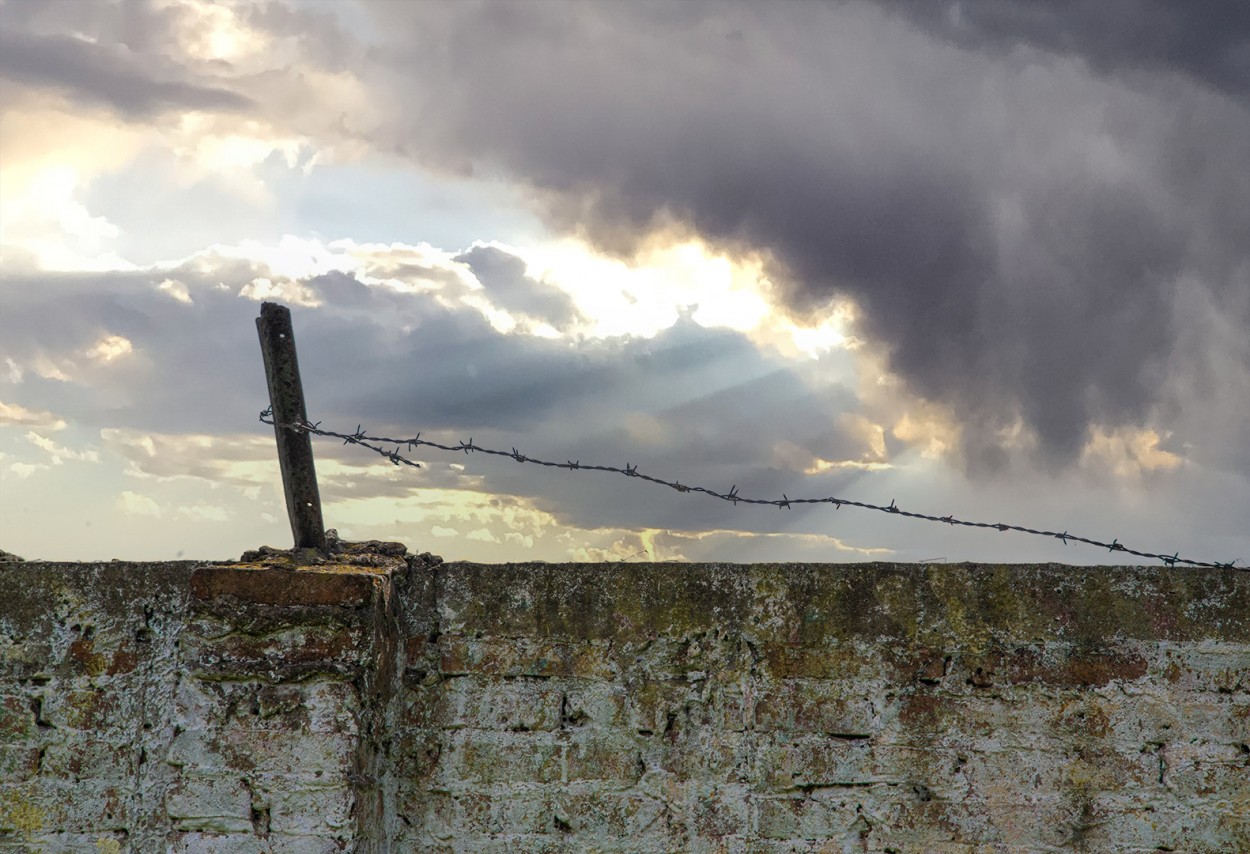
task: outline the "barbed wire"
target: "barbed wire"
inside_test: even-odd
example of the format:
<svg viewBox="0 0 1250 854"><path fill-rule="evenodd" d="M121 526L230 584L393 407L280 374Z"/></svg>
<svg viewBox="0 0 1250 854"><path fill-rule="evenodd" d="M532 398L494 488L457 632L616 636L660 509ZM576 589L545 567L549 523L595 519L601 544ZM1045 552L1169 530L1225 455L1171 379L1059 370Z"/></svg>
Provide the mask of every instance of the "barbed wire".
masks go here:
<svg viewBox="0 0 1250 854"><path fill-rule="evenodd" d="M344 433L321 428L319 422L302 421L296 423L274 422L271 407L260 413L260 422L298 432L343 440L344 445L356 445L374 451L394 464L420 468L421 464L400 454L400 448L427 447L450 452L477 453L513 459L518 462L565 470L611 472L687 493L699 493L734 504L765 505L788 509L795 505L832 504L836 510L846 506L886 513L902 517L965 527L1017 532L1060 540L1066 545L1070 542L1081 543L1115 552L1161 561L1169 567L1181 564L1197 568L1233 569L1239 571L1250 571L1250 567L1236 567L1237 560L1226 562L1206 562L1179 556L1178 552L1170 555L1136 550L1114 539L1110 543L1069 533L1035 529L1012 524L980 522L903 510L892 500L888 506L839 497L789 498L784 492L781 499L752 498L739 494L735 485L727 492L667 480L640 472L637 466L628 463L623 467L583 463L579 460L557 462L544 460L524 454L514 447L507 451L489 448L474 444L473 439L453 445L422 439L420 433L410 439L369 436L359 423L354 433ZM395 446L388 450L384 445Z"/></svg>

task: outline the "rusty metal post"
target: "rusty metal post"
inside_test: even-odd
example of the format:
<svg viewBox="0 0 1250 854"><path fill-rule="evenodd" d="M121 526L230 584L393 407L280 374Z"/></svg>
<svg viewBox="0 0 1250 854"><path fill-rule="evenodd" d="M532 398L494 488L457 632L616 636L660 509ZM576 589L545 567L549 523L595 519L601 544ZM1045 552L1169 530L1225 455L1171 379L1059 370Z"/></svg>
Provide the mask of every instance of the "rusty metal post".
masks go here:
<svg viewBox="0 0 1250 854"><path fill-rule="evenodd" d="M325 551L326 541L310 436L279 425L304 422L307 417L297 358L290 311L287 307L274 303L265 302L256 321L267 380L279 460L289 518L296 548L310 548Z"/></svg>

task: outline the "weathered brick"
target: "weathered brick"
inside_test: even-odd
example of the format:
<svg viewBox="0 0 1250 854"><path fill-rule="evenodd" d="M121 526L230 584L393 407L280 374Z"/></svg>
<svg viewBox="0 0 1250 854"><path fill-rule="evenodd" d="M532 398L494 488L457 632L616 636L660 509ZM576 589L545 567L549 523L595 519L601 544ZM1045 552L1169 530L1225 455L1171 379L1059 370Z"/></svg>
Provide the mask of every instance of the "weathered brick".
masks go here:
<svg viewBox="0 0 1250 854"><path fill-rule="evenodd" d="M36 734L36 723L34 711L34 698L24 695L0 695L0 738L7 742L16 742L33 738Z"/></svg>
<svg viewBox="0 0 1250 854"><path fill-rule="evenodd" d="M882 657L884 650L852 644L803 645L773 642L762 645L761 650L768 673L776 679L853 680L878 678L882 672L884 661Z"/></svg>
<svg viewBox="0 0 1250 854"><path fill-rule="evenodd" d="M290 627L260 635L233 634L210 640L188 639L188 652L197 661L199 673L209 678L263 678L271 680L302 680L320 675L349 676L360 670L368 661L366 649L369 640L360 627L348 627L309 625Z"/></svg>
<svg viewBox="0 0 1250 854"><path fill-rule="evenodd" d="M1154 788L1157 784L1157 761L1151 753L1135 749L1130 753L1119 753L1104 747L1057 755L1052 751L1022 750L980 750L968 752L960 772L977 781L975 789L967 796L989 803L1007 805L1053 797L1058 792L1084 797L1089 794L1130 789Z"/></svg>
<svg viewBox="0 0 1250 854"><path fill-rule="evenodd" d="M843 842L858 840L867 826L861 814L857 812L854 798L822 793L818 796L790 797L760 797L752 799L758 835L764 839L787 840L819 839Z"/></svg>
<svg viewBox="0 0 1250 854"><path fill-rule="evenodd" d="M64 675L69 677L80 676L94 677L103 674L106 669L108 660L105 655L95 650L95 637L79 637L73 640L69 645L65 661Z"/></svg>
<svg viewBox="0 0 1250 854"><path fill-rule="evenodd" d="M439 667L446 674L473 674L491 676L567 677L593 679L611 679L620 671L607 645L601 642L565 642L543 639L521 638L475 638L454 635L440 637L438 641ZM425 662L426 639L420 639L408 648L409 662Z"/></svg>
<svg viewBox="0 0 1250 854"><path fill-rule="evenodd" d="M1177 697L1167 694L1152 692L1108 698L1107 702L1108 731L1111 738L1121 743L1153 744L1171 741L1182 731L1181 712L1176 702Z"/></svg>
<svg viewBox="0 0 1250 854"><path fill-rule="evenodd" d="M1167 789L1181 798L1190 798L1211 803L1225 802L1231 805L1238 804L1250 809L1250 747L1242 745L1233 746L1215 742L1197 742L1182 741L1158 746L1155 751L1158 773ZM1250 820L1250 811L1245 815Z"/></svg>
<svg viewBox="0 0 1250 854"><path fill-rule="evenodd" d="M189 591L196 599L205 600L228 597L243 603L277 606L335 606L345 608L360 608L371 602L381 582L379 576L368 572L325 571L314 568L267 568L225 567L200 567L191 574Z"/></svg>
<svg viewBox="0 0 1250 854"><path fill-rule="evenodd" d="M610 839L638 841L647 836L666 836L670 829L670 812L666 805L654 798L640 796L636 794L597 790L563 795L561 801L568 830L594 840Z"/></svg>
<svg viewBox="0 0 1250 854"><path fill-rule="evenodd" d="M567 781L587 780L608 781L615 783L633 783L638 781L645 769L643 759L636 741L628 736L589 729L575 732L569 738L567 754Z"/></svg>
<svg viewBox="0 0 1250 854"><path fill-rule="evenodd" d="M974 788L979 787L980 779L972 777L967 768L973 745L962 745L955 747L931 746L919 747L895 744L875 739L870 742L873 760L873 772L875 779L897 785L903 797L912 797L924 801L933 800L958 801L971 796Z"/></svg>
<svg viewBox="0 0 1250 854"><path fill-rule="evenodd" d="M581 726L588 725L629 729L631 722L628 693L624 686L588 680L570 681L558 683L563 695L562 723L566 726Z"/></svg>
<svg viewBox="0 0 1250 854"><path fill-rule="evenodd" d="M443 728L452 729L462 728L521 731L557 729L561 724L564 694L559 688L529 680L495 681L466 677L443 681L433 696L423 699L434 704L434 722Z"/></svg>
<svg viewBox="0 0 1250 854"><path fill-rule="evenodd" d="M253 829L251 818L252 795L241 779L235 776L223 776L218 773L201 774L186 770L180 777L166 797L165 809L173 823L174 829L184 831L200 831L219 834L251 833Z"/></svg>
<svg viewBox="0 0 1250 854"><path fill-rule="evenodd" d="M802 732L818 732L854 736L871 734L880 728L878 711L871 697L850 695L836 683L823 680L787 680L775 689L761 692L755 704L754 728L764 731L776 730Z"/></svg>
<svg viewBox="0 0 1250 854"><path fill-rule="evenodd" d="M174 697L174 723L185 729L211 729L220 727L234 731L303 731L311 733L332 733L353 734L359 731L361 702L357 688L348 682L335 679L324 679L287 684L272 684L264 682L185 679L176 687Z"/></svg>
<svg viewBox="0 0 1250 854"><path fill-rule="evenodd" d="M1127 810L1111 808L1094 802L1096 821L1080 825L1079 838L1088 850L1121 851L1196 851L1209 852L1244 851L1250 835L1250 821L1243 807L1229 808L1199 803L1166 803L1154 798L1147 802L1138 802Z"/></svg>
<svg viewBox="0 0 1250 854"><path fill-rule="evenodd" d="M415 788L419 793L423 792L434 772L441 767L440 763L446 746L447 736L439 730L404 727L395 737L391 753L396 776L406 782L406 788Z"/></svg>
<svg viewBox="0 0 1250 854"><path fill-rule="evenodd" d="M749 832L750 817L749 813L750 791L747 786L691 786L690 820L694 838L701 840L723 840L728 837L743 836Z"/></svg>
<svg viewBox="0 0 1250 854"><path fill-rule="evenodd" d="M1250 648L1243 644L1208 642L1196 644L1158 644L1159 653L1151 665L1151 676L1175 691L1234 694L1250 692Z"/></svg>
<svg viewBox="0 0 1250 854"><path fill-rule="evenodd" d="M1204 738L1228 744L1250 744L1250 694L1235 696L1217 694L1209 697L1183 698L1178 705L1183 731L1190 734L1200 732Z"/></svg>
<svg viewBox="0 0 1250 854"><path fill-rule="evenodd" d="M26 838L48 829L59 820L59 815L66 805L58 803L59 790L35 780L0 785L0 831L9 836Z"/></svg>
<svg viewBox="0 0 1250 854"><path fill-rule="evenodd" d="M193 832L177 832L170 835L167 841L168 850L180 854L268 854L273 848L269 841L258 837L250 833L237 833L233 834Z"/></svg>
<svg viewBox="0 0 1250 854"><path fill-rule="evenodd" d="M712 727L728 732L741 732L753 729L756 698L753 691L744 692L740 684L721 687L715 690L712 700L715 712Z"/></svg>
<svg viewBox="0 0 1250 854"><path fill-rule="evenodd" d="M939 685L950 673L955 655L958 651L958 646L933 646L922 643L908 643L899 645L869 647L863 654L867 656L875 655L880 656L875 666L858 674L860 680L875 679L885 679L885 684L895 688L911 685Z"/></svg>
<svg viewBox="0 0 1250 854"><path fill-rule="evenodd" d="M925 746L965 745L981 740L1021 747L1030 747L1053 738L1056 730L1067 730L1066 721L1074 714L1071 699L1032 691L1010 698L997 695L965 695L925 690L901 694L883 709L883 724L880 736L893 742Z"/></svg>
<svg viewBox="0 0 1250 854"><path fill-rule="evenodd" d="M446 831L452 838L506 834L547 834L556 831L556 821L564 812L556 802L556 792L542 791L532 794L521 791L498 796L476 792L467 791L455 796L451 805L452 812L445 825Z"/></svg>
<svg viewBox="0 0 1250 854"><path fill-rule="evenodd" d="M423 730L436 725L436 717L442 713L439 702L442 689L440 682L432 685L410 686L405 684L400 692L402 712L400 719L400 726L405 732L417 729Z"/></svg>
<svg viewBox="0 0 1250 854"><path fill-rule="evenodd" d="M447 785L462 781L488 785L496 783L550 783L560 781L564 775L565 747L552 733L522 733L464 731L448 735L439 764L440 780Z"/></svg>
<svg viewBox="0 0 1250 854"><path fill-rule="evenodd" d="M753 781L758 778L758 768L763 758L763 752L759 748L760 737L753 733L727 733L715 736L696 731L686 737L670 738L659 736L643 746L644 762L670 773L677 779L726 784Z"/></svg>
<svg viewBox="0 0 1250 854"><path fill-rule="evenodd" d="M632 686L628 699L630 727L642 734L671 732L677 722L690 719L690 711L701 709L704 704L699 690L689 684L649 680Z"/></svg>
<svg viewBox="0 0 1250 854"><path fill-rule="evenodd" d="M760 744L758 761L762 783L774 790L803 789L822 787L867 785L878 781L873 749L867 740L847 740L799 734L792 737L773 737Z"/></svg>
<svg viewBox="0 0 1250 854"><path fill-rule="evenodd" d="M316 778L326 775L340 775L348 772L352 764L356 740L350 736L333 733L307 735L296 732L270 731L242 731L234 733L224 731L188 730L175 735L170 744L166 760L168 764L193 770L243 772L258 774L296 775Z"/></svg>
<svg viewBox="0 0 1250 854"><path fill-rule="evenodd" d="M122 781L92 780L70 782L61 780L35 778L18 783L0 785L0 833L19 834L19 838L44 833L105 831L125 826L130 822L131 803Z"/></svg>
<svg viewBox="0 0 1250 854"><path fill-rule="evenodd" d="M457 801L463 794L436 788L404 786L400 788L396 812L399 821L400 837L398 842L413 847L414 840L419 838L428 846L435 840L450 840L455 838L459 812ZM464 835L479 832L465 830ZM463 795L475 796L474 792L467 792Z"/></svg>
<svg viewBox="0 0 1250 854"><path fill-rule="evenodd" d="M86 689L47 694L42 701L42 716L50 725L101 734L107 731L126 730L133 728L138 709L138 698L133 693L92 689Z"/></svg>
<svg viewBox="0 0 1250 854"><path fill-rule="evenodd" d="M538 792L522 790L505 794L493 795L475 792L440 795L438 804L430 804L431 818L426 827L453 838L464 839L490 836L545 835L598 840L611 839L632 839L667 828L663 806L655 800L635 795L601 791L577 791L562 787L551 787Z"/></svg>
<svg viewBox="0 0 1250 854"><path fill-rule="evenodd" d="M1052 796L1014 805L996 804L991 808L978 801L952 801L911 797L898 800L888 813L868 816L873 825L868 837L877 845L899 847L905 850L974 852L986 850L1026 852L1071 845L1081 822L1091 818Z"/></svg>
<svg viewBox="0 0 1250 854"><path fill-rule="evenodd" d="M269 809L268 831L273 834L289 836L347 840L354 838L355 829L352 824L352 811L356 802L355 792L344 779L337 785L310 785L305 781L284 778L278 779L271 778L265 781L264 792Z"/></svg>
<svg viewBox="0 0 1250 854"><path fill-rule="evenodd" d="M1147 673L1148 661L1141 653L1133 649L1095 648L1088 649L1065 644L1050 644L1000 648L956 656L953 667L956 678L976 688L985 689L997 686L1031 683L1062 687L1093 687L1106 685L1112 682L1130 682L1138 680Z"/></svg>
<svg viewBox="0 0 1250 854"><path fill-rule="evenodd" d="M8 744L0 743L0 783L10 783L24 781L34 776L39 770L43 751L38 745Z"/></svg>
<svg viewBox="0 0 1250 854"><path fill-rule="evenodd" d="M47 778L76 779L90 778L97 779L124 780L136 772L137 755L132 745L122 745L91 739L84 739L66 743L50 744L43 749L40 773Z"/></svg>

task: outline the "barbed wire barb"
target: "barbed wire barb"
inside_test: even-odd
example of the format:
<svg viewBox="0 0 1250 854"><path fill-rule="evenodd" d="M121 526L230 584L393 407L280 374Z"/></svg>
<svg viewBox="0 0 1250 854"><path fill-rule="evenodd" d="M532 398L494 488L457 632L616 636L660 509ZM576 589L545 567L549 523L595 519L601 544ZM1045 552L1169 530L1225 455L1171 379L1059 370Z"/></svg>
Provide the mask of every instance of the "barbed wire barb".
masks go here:
<svg viewBox="0 0 1250 854"><path fill-rule="evenodd" d="M394 463L421 469L421 464L398 453L401 446L410 449L426 447L449 452L477 453L514 459L518 462L566 470L591 470L615 473L669 487L679 492L697 492L734 504L769 505L788 510L795 504L834 504L836 509L847 506L955 526L1010 531L1057 539L1066 545L1071 541L1147 559L1158 560L1169 568L1181 564L1196 568L1224 569L1247 572L1250 568L1235 566L1239 559L1226 562L1210 562L1181 557L1177 551L1172 554L1148 552L1129 548L1114 538L1110 543L1071 534L1067 531L1056 532L1003 523L980 522L958 519L951 514L939 516L904 510L892 498L888 506L839 497L790 499L784 492L781 499L750 498L740 495L736 483L726 494L700 486L691 486L642 473L635 464L626 463L624 468L608 465L583 464L579 461L553 462L522 454L515 446L509 452L475 445L472 437L455 445L448 445L420 438L421 433L410 439L396 439L368 435L359 423L354 433L341 433L321 428L319 423L305 419L297 423L275 423L271 406L260 412L260 421L273 426L323 437L341 439L345 445L354 444L371 450Z"/></svg>

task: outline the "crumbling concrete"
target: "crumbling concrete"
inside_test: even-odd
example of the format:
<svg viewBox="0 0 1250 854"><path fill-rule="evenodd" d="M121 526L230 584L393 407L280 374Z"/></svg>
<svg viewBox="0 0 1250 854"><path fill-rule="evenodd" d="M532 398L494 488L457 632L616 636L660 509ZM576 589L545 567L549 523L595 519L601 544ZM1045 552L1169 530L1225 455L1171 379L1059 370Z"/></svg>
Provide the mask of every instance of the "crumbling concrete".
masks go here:
<svg viewBox="0 0 1250 854"><path fill-rule="evenodd" d="M1215 570L1053 566L448 564L375 544L323 558L259 549L237 565L7 562L0 567L0 851L711 851L1250 851L1250 574Z"/></svg>

